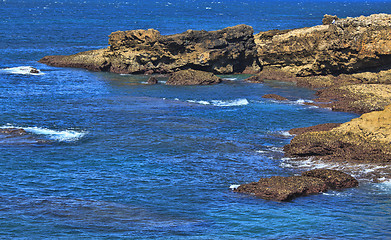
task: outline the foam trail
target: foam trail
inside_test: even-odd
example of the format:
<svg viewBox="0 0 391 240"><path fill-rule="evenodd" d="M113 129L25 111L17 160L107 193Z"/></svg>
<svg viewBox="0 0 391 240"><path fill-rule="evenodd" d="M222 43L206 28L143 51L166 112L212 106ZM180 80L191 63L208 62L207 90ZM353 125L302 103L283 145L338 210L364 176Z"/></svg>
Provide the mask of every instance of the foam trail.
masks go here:
<svg viewBox="0 0 391 240"><path fill-rule="evenodd" d="M6 68L0 70L3 72L13 74L31 75L43 75L46 73L43 73L39 70L30 66L18 66L20 67Z"/></svg>
<svg viewBox="0 0 391 240"><path fill-rule="evenodd" d="M201 101L193 100L187 100L187 102L192 103L200 104L205 105L210 105L211 103L207 101L199 100Z"/></svg>
<svg viewBox="0 0 391 240"><path fill-rule="evenodd" d="M84 136L86 134L83 132L79 132L72 130L70 130L58 131L45 128L33 127L28 127L23 129L27 132L28 132L39 135L44 135L49 137L49 139L58 141L63 142L69 142L78 140Z"/></svg>
<svg viewBox="0 0 391 240"><path fill-rule="evenodd" d="M215 106L223 107L238 106L242 106L247 105L249 104L248 100L244 98L245 99L228 100L224 101L220 100L212 100L211 103Z"/></svg>
<svg viewBox="0 0 391 240"><path fill-rule="evenodd" d="M223 80L232 81L239 80L236 78L231 77L233 78L223 78Z"/></svg>
<svg viewBox="0 0 391 240"><path fill-rule="evenodd" d="M69 142L76 141L85 136L86 132L79 132L72 130L68 130L58 131L46 128L32 127L27 127L25 128L21 127L17 127L10 125L6 125L4 126L0 126L0 128L11 128L22 129L29 133L35 134L38 135L43 135L47 137L51 140L53 140L61 142Z"/></svg>

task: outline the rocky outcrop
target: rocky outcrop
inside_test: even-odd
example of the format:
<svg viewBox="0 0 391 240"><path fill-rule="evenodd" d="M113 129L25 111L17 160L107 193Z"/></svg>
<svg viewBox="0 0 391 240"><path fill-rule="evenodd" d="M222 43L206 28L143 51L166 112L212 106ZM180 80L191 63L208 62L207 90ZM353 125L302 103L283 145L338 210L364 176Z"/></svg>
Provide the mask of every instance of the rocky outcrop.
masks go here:
<svg viewBox="0 0 391 240"><path fill-rule="evenodd" d="M4 137L9 137L25 135L28 133L23 129L19 128L0 128L0 135L2 135Z"/></svg>
<svg viewBox="0 0 391 240"><path fill-rule="evenodd" d="M307 171L303 173L302 172L302 176L307 177L312 177L316 178L321 179L325 182L328 188L334 190L338 190L346 188L350 188L358 186L358 181L353 177L347 174L340 171L327 169L315 169L313 170Z"/></svg>
<svg viewBox="0 0 391 240"><path fill-rule="evenodd" d="M288 100L288 99L282 96L275 94L266 94L261 97L264 98L272 99L280 101L284 101Z"/></svg>
<svg viewBox="0 0 391 240"><path fill-rule="evenodd" d="M339 126L327 131L322 131L306 132L293 138L290 144L287 145L283 148L287 156L300 157L305 157L314 156L323 160L337 161L342 162L387 164L391 164L391 104L382 111L376 111L364 114L360 117L352 120Z"/></svg>
<svg viewBox="0 0 391 240"><path fill-rule="evenodd" d="M169 78L166 83L168 85L210 85L219 83L223 80L216 76L212 73L202 71L190 70L182 70L171 74Z"/></svg>
<svg viewBox="0 0 391 240"><path fill-rule="evenodd" d="M155 77L151 76L151 78L150 76L147 82L148 85L153 85L158 84L158 79Z"/></svg>
<svg viewBox="0 0 391 240"><path fill-rule="evenodd" d="M184 33L166 36L153 29L145 30L120 31L112 33L109 37L109 48L84 52L69 56L46 56L39 61L49 65L65 67L75 67L84 68L95 71L107 71L117 73L151 74L152 73L171 73L179 70L192 69L206 71L220 74L239 73L249 73L259 71L260 68L257 56L257 50L254 42L253 31L252 27L244 25L240 25L216 31L199 31L189 30Z"/></svg>
<svg viewBox="0 0 391 240"><path fill-rule="evenodd" d="M233 190L236 192L250 194L263 199L278 201L289 201L297 197L312 194L325 192L328 190L333 190L345 188L354 187L358 185L358 181L351 176L340 171L324 169L318 169L305 172L300 176L285 177L275 176L268 178L261 178L258 182L254 182L247 184L240 185L237 189Z"/></svg>
<svg viewBox="0 0 391 240"><path fill-rule="evenodd" d="M20 128L17 128L11 127L9 128L0 128L0 145L24 145L37 144L48 143L48 140L38 139L27 133L24 129Z"/></svg>
<svg viewBox="0 0 391 240"><path fill-rule="evenodd" d="M326 124L321 124L313 126L300 128L296 128L289 130L289 134L294 135L299 135L308 132L323 131L327 131L332 129L341 125L341 123L324 123Z"/></svg>
<svg viewBox="0 0 391 240"><path fill-rule="evenodd" d="M367 17L362 16L355 18L338 19L333 18L330 24L292 30L261 32L255 36L255 41L258 47L259 56L265 69L271 68L294 74L296 76L304 76L349 73L355 73L383 67L391 65L391 15L383 14L375 14ZM324 23L329 23L331 18L327 17Z"/></svg>
<svg viewBox="0 0 391 240"><path fill-rule="evenodd" d="M333 110L338 111L343 111L359 113L359 114L366 113L373 111L383 110L386 106L391 104L391 85L383 84L355 84L353 85L347 85L341 86L331 87L318 91L317 94L318 98L314 100L318 102L314 104L322 107L327 107Z"/></svg>

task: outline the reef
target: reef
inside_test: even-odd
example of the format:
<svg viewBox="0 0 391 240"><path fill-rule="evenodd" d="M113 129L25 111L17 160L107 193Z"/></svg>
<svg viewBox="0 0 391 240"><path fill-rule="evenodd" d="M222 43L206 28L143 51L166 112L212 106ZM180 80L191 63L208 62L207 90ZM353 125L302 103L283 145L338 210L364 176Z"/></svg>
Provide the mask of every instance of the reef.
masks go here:
<svg viewBox="0 0 391 240"><path fill-rule="evenodd" d="M263 199L278 201L289 201L297 197L313 194L325 192L329 190L337 190L354 187L358 186L358 182L356 179L349 175L340 171L325 169L317 169L303 172L300 176L293 176L287 177L275 176L268 178L261 178L259 181L240 185L234 192L250 194Z"/></svg>
<svg viewBox="0 0 391 240"><path fill-rule="evenodd" d="M22 145L41 144L48 143L48 141L46 140L36 138L24 130L25 129L19 128L10 127L8 128L0 128L0 145Z"/></svg>

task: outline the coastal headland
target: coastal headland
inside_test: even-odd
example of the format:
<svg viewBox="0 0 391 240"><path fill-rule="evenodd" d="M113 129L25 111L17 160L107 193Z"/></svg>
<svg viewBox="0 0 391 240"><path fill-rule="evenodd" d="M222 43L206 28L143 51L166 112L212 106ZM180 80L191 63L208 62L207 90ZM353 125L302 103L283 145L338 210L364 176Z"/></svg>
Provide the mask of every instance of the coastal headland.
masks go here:
<svg viewBox="0 0 391 240"><path fill-rule="evenodd" d="M373 171L373 180L378 181L391 178L391 14L374 14L374 15L340 19L336 16L325 15L321 25L305 28L285 30L272 30L255 34L251 26L241 25L210 32L190 30L183 33L164 36L154 29L113 32L109 37L109 47L66 56L47 56L38 61L52 66L85 68L89 70L131 74L171 74L170 80L167 84L182 85L218 84L222 80L212 74L253 74L248 82L259 83L268 80L274 80L295 82L299 86L311 88L317 90L313 105L329 108L336 111L353 112L364 115L346 123L317 126L294 131L295 137L284 149L287 156L297 158L311 158L316 160L344 164L374 164L380 166L381 172ZM259 194L259 186L268 189L273 185L277 187L288 180L284 178L263 179L261 184L253 184L248 189L242 186L240 192L252 193L257 192L259 197L275 200L288 200L296 196L329 190L324 181L312 176L297 176L294 180L301 184L308 179L315 183L313 190L303 190L301 194L271 197L269 193ZM291 189L297 187L290 185L283 185ZM325 171L326 175L332 176L330 172ZM195 78L190 82L188 76ZM197 76L203 76L200 81Z"/></svg>

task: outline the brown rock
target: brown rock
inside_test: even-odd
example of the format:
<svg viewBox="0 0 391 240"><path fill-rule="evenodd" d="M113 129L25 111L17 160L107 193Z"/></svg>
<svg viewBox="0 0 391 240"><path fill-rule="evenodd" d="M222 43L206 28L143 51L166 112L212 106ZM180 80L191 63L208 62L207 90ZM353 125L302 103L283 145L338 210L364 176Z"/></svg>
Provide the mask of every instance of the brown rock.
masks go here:
<svg viewBox="0 0 391 240"><path fill-rule="evenodd" d="M299 135L308 132L323 131L327 131L332 129L341 125L341 123L324 123L326 124L321 124L313 126L300 128L295 128L290 130L289 133L290 134L295 135Z"/></svg>
<svg viewBox="0 0 391 240"><path fill-rule="evenodd" d="M220 83L222 80L218 77L211 73L207 72L200 71L194 70L188 69L190 70L182 70L171 74L171 75L165 84L170 85L208 85Z"/></svg>
<svg viewBox="0 0 391 240"><path fill-rule="evenodd" d="M158 84L158 81L156 77L151 76L151 78L150 76L147 82L148 85L153 85Z"/></svg>
<svg viewBox="0 0 391 240"><path fill-rule="evenodd" d="M301 176L284 177L276 176L268 178L261 178L258 182L254 182L247 184L240 185L238 188L234 190L235 192L251 194L266 200L283 201L288 201L300 196L306 196L306 195L324 192L330 189L340 189L358 186L358 181L349 175L337 170L319 169L304 172Z"/></svg>
<svg viewBox="0 0 391 240"><path fill-rule="evenodd" d="M253 83L263 83L264 81L264 80L263 76L261 76L257 74L257 75L252 76L244 80L245 81Z"/></svg>
<svg viewBox="0 0 391 240"><path fill-rule="evenodd" d="M108 71L118 73L171 73L180 70L189 69L193 69L211 72L220 74L241 73L244 71L248 72L260 70L256 46L254 42L253 31L252 27L244 25L237 25L239 26L230 27L215 31L197 31L189 30L184 33L164 36L154 29L144 30L120 31L112 33L109 37L110 48L84 52L69 56L48 56L41 59L40 62L55 66L86 68L95 71Z"/></svg>
<svg viewBox="0 0 391 240"><path fill-rule="evenodd" d="M30 73L32 73L37 74L41 72L39 70L35 68L31 68Z"/></svg>
<svg viewBox="0 0 391 240"><path fill-rule="evenodd" d="M324 15L322 22L323 25L327 25L335 23L335 21L339 19L336 15L332 16L332 15L325 14L327 15Z"/></svg>
<svg viewBox="0 0 391 240"><path fill-rule="evenodd" d="M305 76L350 73L360 72L385 67L389 68L391 61L391 15L387 14L376 14L366 17L363 16L355 18L337 19L334 24L322 25L306 28L283 31L277 31L255 34L255 42L258 47L258 55L264 68L276 68L296 76ZM325 23L335 18L326 16Z"/></svg>
<svg viewBox="0 0 391 240"><path fill-rule="evenodd" d="M288 100L288 99L279 95L275 94L265 94L267 95L263 95L262 98L266 98L273 99L280 101L284 101Z"/></svg>
<svg viewBox="0 0 391 240"><path fill-rule="evenodd" d="M286 177L274 176L270 178L262 178L257 182L246 184L241 185L234 191L241 193L246 193L254 195L257 197L268 200L281 201L289 201L297 197L326 191L328 189L326 183L322 180L318 178L298 176Z"/></svg>
<svg viewBox="0 0 391 240"><path fill-rule="evenodd" d="M349 85L333 87L318 91L316 95L319 97L314 101L318 101L317 105L321 107L328 107L334 110L339 111L353 112L362 114L363 113L367 113L373 111L383 110L387 105L391 104L391 85L385 84L352 84L354 85Z"/></svg>
<svg viewBox="0 0 391 240"><path fill-rule="evenodd" d="M302 157L315 156L325 161L334 161L358 163L372 163L391 164L391 104L382 111L377 111L364 114L360 117L352 120L328 131L314 132L308 132L295 136L288 145L284 146L284 150L287 156Z"/></svg>
<svg viewBox="0 0 391 240"><path fill-rule="evenodd" d="M31 135L27 133L24 129L20 128L16 128L10 127L12 128L0 128L0 145L22 145L37 144L48 143L48 141L46 140L38 139Z"/></svg>
<svg viewBox="0 0 391 240"><path fill-rule="evenodd" d="M15 136L26 135L27 133L24 129L18 128L0 128L0 134L5 135L10 137Z"/></svg>
<svg viewBox="0 0 391 240"><path fill-rule="evenodd" d="M313 177L321 179L325 181L329 189L337 190L340 189L346 188L350 188L358 186L358 181L353 177L343 172L335 170L325 169L314 169L316 170L311 170L303 173L302 176Z"/></svg>

